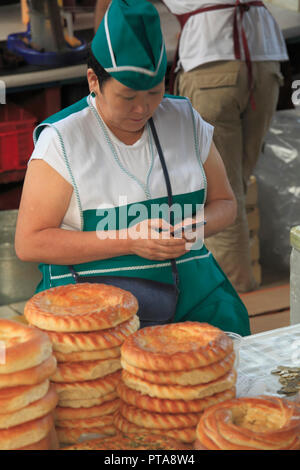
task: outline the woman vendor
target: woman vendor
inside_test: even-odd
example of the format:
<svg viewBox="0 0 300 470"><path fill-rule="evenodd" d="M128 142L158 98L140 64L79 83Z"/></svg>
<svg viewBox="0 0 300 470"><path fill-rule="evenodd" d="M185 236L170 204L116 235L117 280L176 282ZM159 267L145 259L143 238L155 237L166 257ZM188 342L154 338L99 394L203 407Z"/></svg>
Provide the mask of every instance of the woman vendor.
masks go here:
<svg viewBox="0 0 300 470"><path fill-rule="evenodd" d="M153 118L169 175L176 211L173 222L186 224L195 219L196 210L204 206L204 237L209 237L233 223L236 216L236 202L220 156L213 142L213 127L204 121L192 107L188 99L165 95L165 77L167 61L158 12L153 5L145 0L112 0L92 42L87 74L90 93L87 97L47 119L35 129L35 147L28 166L19 211L15 242L16 253L21 260L39 262L42 278L37 291L75 282L68 266L72 265L80 277L92 274L100 275L133 276L172 284L171 259L175 259L179 275L179 295L174 322L195 321L205 322L244 335L250 334L248 313L236 292L201 239L187 244L188 237L170 235L170 223L155 210L167 204L168 200L163 170L148 120Z"/></svg>

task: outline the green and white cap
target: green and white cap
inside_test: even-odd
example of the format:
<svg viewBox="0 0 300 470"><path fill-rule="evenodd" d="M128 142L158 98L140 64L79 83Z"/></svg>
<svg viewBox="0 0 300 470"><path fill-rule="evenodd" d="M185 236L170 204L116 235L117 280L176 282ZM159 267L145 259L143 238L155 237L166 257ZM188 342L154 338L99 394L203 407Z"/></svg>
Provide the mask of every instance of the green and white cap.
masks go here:
<svg viewBox="0 0 300 470"><path fill-rule="evenodd" d="M135 90L148 90L159 84L165 76L167 65L167 60L165 46L162 34L159 15L155 7L148 0L112 0L92 42L91 49L96 59L109 74L124 85Z"/></svg>

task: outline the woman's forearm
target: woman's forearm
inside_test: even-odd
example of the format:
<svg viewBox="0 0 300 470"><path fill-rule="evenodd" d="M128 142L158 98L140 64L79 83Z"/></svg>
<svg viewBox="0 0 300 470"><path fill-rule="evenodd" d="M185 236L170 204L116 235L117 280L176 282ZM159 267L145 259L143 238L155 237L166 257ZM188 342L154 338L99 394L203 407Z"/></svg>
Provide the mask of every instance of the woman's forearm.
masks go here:
<svg viewBox="0 0 300 470"><path fill-rule="evenodd" d="M15 243L16 254L22 261L64 265L73 264L78 264L130 254L130 244L128 238L120 239L100 239L95 232L83 232L66 230L58 228L48 228L28 235L19 236Z"/></svg>
<svg viewBox="0 0 300 470"><path fill-rule="evenodd" d="M212 201L205 206L204 213L204 217L206 224L204 230L204 237L207 238L223 230L227 227L233 224L236 218L237 210L236 199L232 200L218 200Z"/></svg>
<svg viewBox="0 0 300 470"><path fill-rule="evenodd" d="M164 234L157 231L153 227L161 227L162 223L161 219L147 219L129 228L118 231L103 232L86 232L70 231L57 228L48 228L30 233L26 236L20 230L16 236L15 245L17 256L24 261L38 262L61 265L78 264L132 254L151 260L164 260L172 258L178 258L186 253L186 244L184 238L176 239L171 236L165 237Z"/></svg>

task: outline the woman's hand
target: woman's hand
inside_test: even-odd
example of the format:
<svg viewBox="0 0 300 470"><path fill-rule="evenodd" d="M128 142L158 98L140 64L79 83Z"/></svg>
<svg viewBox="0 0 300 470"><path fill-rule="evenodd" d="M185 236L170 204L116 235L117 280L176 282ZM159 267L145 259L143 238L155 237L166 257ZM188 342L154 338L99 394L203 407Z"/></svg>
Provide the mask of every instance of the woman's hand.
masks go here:
<svg viewBox="0 0 300 470"><path fill-rule="evenodd" d="M183 238L173 238L172 233L173 227L162 219L148 219L131 227L127 230L130 252L141 257L152 260L165 260L173 258L177 258L183 255L189 251L186 246L186 240Z"/></svg>

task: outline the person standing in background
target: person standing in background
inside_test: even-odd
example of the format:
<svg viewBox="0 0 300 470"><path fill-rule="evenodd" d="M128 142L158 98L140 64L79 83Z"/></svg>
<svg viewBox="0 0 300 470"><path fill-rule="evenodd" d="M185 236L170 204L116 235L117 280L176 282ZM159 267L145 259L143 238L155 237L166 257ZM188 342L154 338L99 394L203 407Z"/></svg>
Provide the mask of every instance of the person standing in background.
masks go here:
<svg viewBox="0 0 300 470"><path fill-rule="evenodd" d="M263 2L258 1L202 0L163 0L164 4L178 19L181 25L181 31L178 50L177 73L173 92L189 98L195 108L205 120L215 127L214 141L223 159L229 180L238 203L238 214L234 224L207 240L206 244L238 292L247 292L255 289L257 285L252 272L248 223L245 204L245 198L248 180L254 169L261 151L264 137L268 130L277 105L280 85L284 82L280 69L280 62L288 60L286 45L279 27Z"/></svg>

